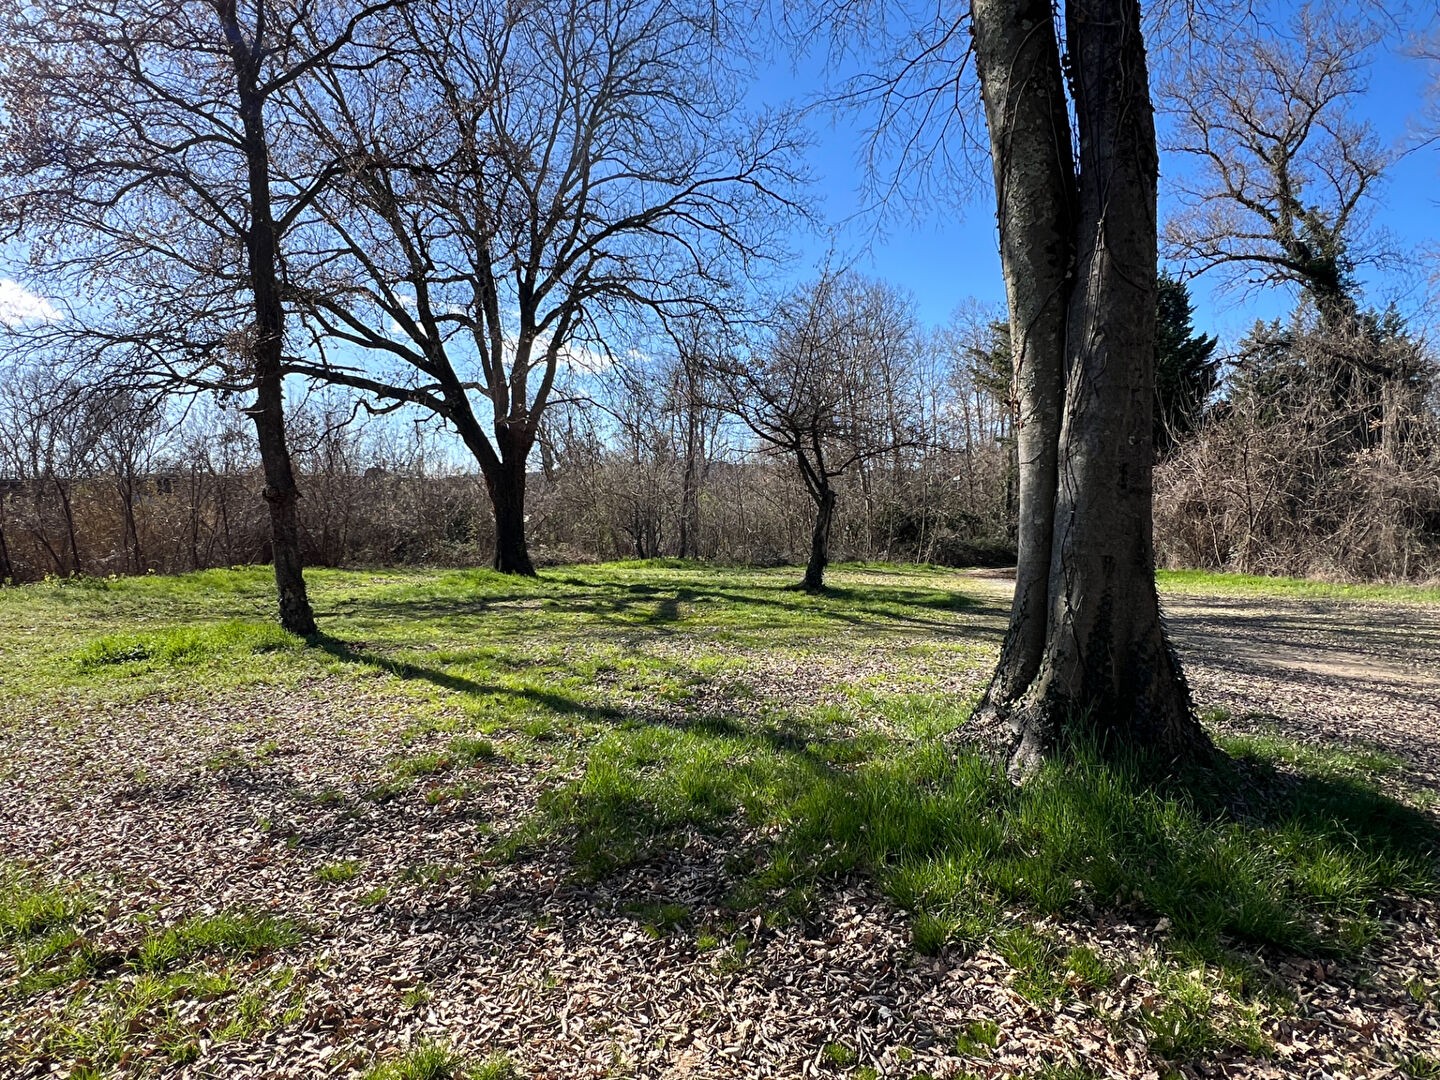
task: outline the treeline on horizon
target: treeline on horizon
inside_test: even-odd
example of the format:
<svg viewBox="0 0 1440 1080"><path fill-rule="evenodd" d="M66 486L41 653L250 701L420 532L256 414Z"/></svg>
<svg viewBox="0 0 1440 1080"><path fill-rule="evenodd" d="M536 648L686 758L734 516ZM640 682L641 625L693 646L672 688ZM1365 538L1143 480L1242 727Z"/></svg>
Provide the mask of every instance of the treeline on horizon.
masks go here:
<svg viewBox="0 0 1440 1080"><path fill-rule="evenodd" d="M0 581L273 561L284 626L313 632L302 572L307 563L482 562L523 575L540 559L651 555L806 563L805 587L818 590L831 557L1000 562L1016 544L1022 475L1050 477L1067 407L1084 430L1086 397L1035 404L1036 355L1059 387L1065 334L1031 338L1014 294L1006 320L973 315L932 331L894 285L830 266L789 287L788 241L816 222L803 111L749 95L768 56L750 49L753 9L694 0L393 0L325 5L269 0L241 6L196 0L57 1L9 5L0 15L0 223L7 271L43 300L0 319ZM1118 213L1134 216L1138 291L1095 309L1126 324L1092 336L1096 373L1134 370L1086 439L1129 451L1123 467L1087 478L1086 497L1143 492L1152 461L1157 556L1161 564L1348 578L1426 579L1440 574L1440 383L1435 352L1396 309L1372 306L1359 270L1402 257L1369 223L1388 170L1413 147L1386 144L1357 110L1371 64L1397 41L1391 21L1335 1L1266 12L1216 10L1157 35L1137 138L1154 145L1151 105L1168 115L1157 154ZM1292 297L1291 317L1256 327L1225 356L1194 324L1185 284L1151 277L1157 263ZM1072 185L1003 233L1055 232L1054 284L1036 293L1074 300L1080 229L1066 224ZM979 123L977 74L953 57L956 98L940 116ZM903 37L875 55L877 86L907 89ZM901 154L892 164L899 198L933 198L920 165ZM876 138L927 146L920 118L902 112ZM1174 161L1183 168L1156 238L1156 182ZM1039 69L1064 104L1059 51ZM1012 295L1039 271L1005 264ZM1017 449L1044 429L1044 454ZM861 45L837 23L835 49Z"/></svg>
<svg viewBox="0 0 1440 1080"><path fill-rule="evenodd" d="M1428 580L1440 573L1440 425L1434 359L1392 314L1368 317L1346 336L1329 333L1301 311L1289 325L1259 323L1223 367L1214 338L1195 332L1186 289L1168 278L1162 285L1157 396L1156 542L1161 566L1362 580ZM36 373L0 392L0 578L16 584L52 576L167 573L269 561L269 525L261 497L263 479L246 418L239 410L125 394L85 395ZM713 386L697 386L679 359L636 361L595 372L575 371L542 430L530 467L526 530L539 563L668 556L753 564L804 563L812 540L814 505L789 453L755 437ZM921 332L901 295L869 282L898 306L901 341L885 350L883 407L860 419L884 430L846 432L867 450L837 478L831 554L837 558L998 567L1014 561L1016 503L1013 418L1008 395L1009 342L1005 324L972 316L931 333ZM434 427L356 415L343 399L324 394L303 399L288 419L300 484L305 562L316 565L485 565L493 560L494 528L483 476L465 466ZM1337 388L1347 350L1398 376Z"/></svg>

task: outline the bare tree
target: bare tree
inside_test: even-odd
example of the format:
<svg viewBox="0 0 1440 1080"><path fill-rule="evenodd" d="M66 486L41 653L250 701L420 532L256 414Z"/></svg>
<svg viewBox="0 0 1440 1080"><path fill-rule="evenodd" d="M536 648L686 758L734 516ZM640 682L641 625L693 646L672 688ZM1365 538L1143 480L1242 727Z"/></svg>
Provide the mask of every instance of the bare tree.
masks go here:
<svg viewBox="0 0 1440 1080"><path fill-rule="evenodd" d="M1286 27L1274 28L1246 20L1226 25L1224 40L1198 48L1165 89L1174 120L1169 149L1194 161L1194 172L1176 182L1185 209L1166 223L1167 253L1195 273L1213 269L1229 272L1230 281L1297 286L1315 305L1327 329L1336 329L1355 317L1355 268L1384 256L1376 238L1368 232L1368 209L1377 185L1398 154L1381 143L1368 121L1355 119L1353 106L1366 87L1366 72L1384 30L1362 7L1323 1L1296 8Z"/></svg>
<svg viewBox="0 0 1440 1080"><path fill-rule="evenodd" d="M1242 342L1220 406L1191 439L1184 441L1157 472L1157 531L1164 554L1174 563L1259 573L1357 578L1422 578L1440 568L1440 412L1433 398L1437 369L1435 357L1393 311L1378 318L1363 312L1355 334L1343 337L1321 328L1314 312L1299 313L1287 323L1258 324ZM1383 442L1359 446L1349 435L1357 424L1370 424L1370 400L1335 401L1331 376L1338 351L1360 352L1405 375L1390 382Z"/></svg>
<svg viewBox="0 0 1440 1080"><path fill-rule="evenodd" d="M495 517L495 568L533 574L524 526L527 464L562 366L602 352L637 323L672 320L715 308L737 269L773 250L777 211L790 209L795 135L784 116L741 116L742 79L724 57L736 31L720 8L694 0L550 0L519 6L499 0L417 0L396 14L392 41L403 42L404 58L363 71L333 66L298 105L327 156L351 162L343 185L317 202L328 230L313 251L304 296L321 354L292 362L287 370L356 390L377 409L413 405L438 415L457 433L484 473Z"/></svg>
<svg viewBox="0 0 1440 1080"><path fill-rule="evenodd" d="M264 474L281 623L294 633L313 633L316 626L303 579L295 475L285 437L283 365L288 327L282 285L287 246L313 200L335 171L298 154L275 115L276 97L345 47L365 19L387 3L320 8L301 0L57 0L7 5L0 19L0 204L7 236L28 241L32 276L66 298L65 319L32 330L28 344L49 363L81 357L87 368L113 373L122 381L247 395Z"/></svg>
<svg viewBox="0 0 1440 1080"><path fill-rule="evenodd" d="M740 419L767 448L793 462L816 509L809 556L801 588L814 593L823 590L837 496L835 480L863 461L889 452L899 445L887 411L883 370L902 362L897 358L916 346L915 327L909 303L893 289L850 273L829 273L781 301L775 314L773 330L751 357L723 362L718 373L722 407Z"/></svg>
<svg viewBox="0 0 1440 1080"><path fill-rule="evenodd" d="M119 506L121 519L121 544L125 551L125 568L132 574L142 574L146 568L137 511L164 421L163 399L105 386L82 398L82 422L89 431L97 466L108 473Z"/></svg>
<svg viewBox="0 0 1440 1080"><path fill-rule="evenodd" d="M94 427L84 421L83 388L53 372L33 367L10 371L0 382L0 460L14 486L13 495L28 496L27 514L18 522L48 559L49 572L63 577L87 572L80 542L75 497L77 483L91 471L94 461Z"/></svg>
<svg viewBox="0 0 1440 1080"><path fill-rule="evenodd" d="M719 414L710 403L713 398L709 388L713 366L703 334L693 327L690 333L681 336L676 356L668 366L666 395L667 411L676 427L682 465L676 553L679 558L689 558L699 554L700 508L700 493L708 476L713 455L712 446L717 434Z"/></svg>

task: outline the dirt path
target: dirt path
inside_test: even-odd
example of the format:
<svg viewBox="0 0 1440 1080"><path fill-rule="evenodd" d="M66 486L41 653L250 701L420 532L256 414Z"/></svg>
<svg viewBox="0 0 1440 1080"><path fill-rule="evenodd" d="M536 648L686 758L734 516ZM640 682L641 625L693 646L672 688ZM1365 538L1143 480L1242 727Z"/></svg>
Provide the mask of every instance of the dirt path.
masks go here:
<svg viewBox="0 0 1440 1080"><path fill-rule="evenodd" d="M1276 727L1289 737L1316 742L1346 742L1377 747L1404 759L1412 779L1440 789L1440 608L1418 605L1236 595L1167 593L1161 596L1169 627L1201 710L1221 708L1233 714L1236 727ZM977 572L973 584L998 598L1010 596L1011 582L997 572Z"/></svg>

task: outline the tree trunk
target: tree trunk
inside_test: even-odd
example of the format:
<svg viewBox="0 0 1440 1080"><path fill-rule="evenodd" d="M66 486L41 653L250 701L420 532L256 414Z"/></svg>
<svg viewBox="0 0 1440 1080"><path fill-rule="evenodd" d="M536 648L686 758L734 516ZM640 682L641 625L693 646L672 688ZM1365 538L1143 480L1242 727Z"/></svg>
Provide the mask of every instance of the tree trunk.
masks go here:
<svg viewBox="0 0 1440 1080"><path fill-rule="evenodd" d="M15 573L11 558L6 535L4 515L5 508L4 503L6 496L4 491L0 489L0 586L14 583Z"/></svg>
<svg viewBox="0 0 1440 1080"><path fill-rule="evenodd" d="M54 482L60 502L66 530L67 541L70 554L70 576L79 576L83 571L74 512L69 483L56 478Z"/></svg>
<svg viewBox="0 0 1440 1080"><path fill-rule="evenodd" d="M232 47L237 76L251 216L246 240L254 313L253 361L256 398L251 410L265 482L264 497L269 509L273 558L281 625L292 633L309 636L317 630L304 579L297 506L299 495L285 433L283 382L284 313L278 282L279 238L270 203L269 149L263 118L264 100L257 88L256 53L243 40L232 3L221 5L222 26Z"/></svg>
<svg viewBox="0 0 1440 1080"><path fill-rule="evenodd" d="M495 526L495 544L492 567L498 572L533 577L536 572L528 552L525 525L525 458L503 457L497 466L484 470L487 489L492 504Z"/></svg>
<svg viewBox="0 0 1440 1080"><path fill-rule="evenodd" d="M278 375L258 380L256 401L251 413L255 426L265 485L263 494L268 507L271 530L273 567L277 587L280 623L287 631L304 636L315 634L317 630L304 579L298 516L298 492L284 431L283 390Z"/></svg>
<svg viewBox="0 0 1440 1080"><path fill-rule="evenodd" d="M1054 33L1050 0L971 0L975 50L991 139L998 222L1009 312L1016 411L1013 454L1018 467L1017 568L1010 623L997 667L979 710L1005 715L1036 675L1043 654L1047 619L1068 298L1074 269L1075 174L1057 38Z"/></svg>
<svg viewBox="0 0 1440 1080"><path fill-rule="evenodd" d="M136 479L131 465L125 464L117 478L117 488L121 503L123 532L130 572L138 575L144 571L143 556L138 531L138 524L135 511L135 495Z"/></svg>
<svg viewBox="0 0 1440 1080"><path fill-rule="evenodd" d="M1066 31L1080 158L1072 196L1059 200L1069 134L1054 112L1054 80L1037 74L1058 56L1047 5L977 0L977 52L986 93L1002 212L1002 252L1014 325L1034 331L1058 310L1033 289L1034 274L1056 270L1057 239L1043 219L1005 217L1017 194L1006 183L1018 184L1053 206L1073 208L1076 267L1061 306L1065 380L1062 396L1047 376L1026 387L1024 345L1015 346L1023 418L1027 392L1042 412L1052 400L1061 423L1051 453L1036 432L1020 429L1022 559L1035 557L1046 489L1051 491L1049 563L1043 586L1030 579L1018 581L1009 637L987 701L1008 714L1014 731L1009 769L1017 777L1087 741L1110 753L1141 753L1172 768L1207 758L1211 746L1194 716L1183 675L1163 631L1154 579L1152 493L1156 267L1156 192L1158 160L1137 0L1067 0ZM1006 71L1038 73L1021 87L997 87L995 75ZM994 7L1013 18L996 33Z"/></svg>
<svg viewBox="0 0 1440 1080"><path fill-rule="evenodd" d="M700 451L699 424L694 405L686 407L685 461L683 467L678 532L677 555L682 559L693 557L698 530L698 508L699 464L698 459Z"/></svg>
<svg viewBox="0 0 1440 1080"><path fill-rule="evenodd" d="M816 505L816 517L812 534L810 553L801 587L804 591L812 593L822 592L824 588L824 573L828 563L830 537L836 500L835 492L827 486L817 493L813 493Z"/></svg>

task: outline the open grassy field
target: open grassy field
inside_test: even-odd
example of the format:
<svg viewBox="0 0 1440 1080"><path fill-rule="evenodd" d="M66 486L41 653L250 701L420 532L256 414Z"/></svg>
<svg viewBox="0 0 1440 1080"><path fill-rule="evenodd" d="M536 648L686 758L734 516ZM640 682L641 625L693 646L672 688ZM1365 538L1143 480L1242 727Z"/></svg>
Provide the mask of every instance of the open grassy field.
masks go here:
<svg viewBox="0 0 1440 1080"><path fill-rule="evenodd" d="M994 764L995 732L970 730L967 715L995 657L1008 603L1003 580L917 566L843 566L826 597L788 590L796 571L628 563L551 569L532 582L476 571L316 571L309 575L324 636L308 643L273 628L266 568L0 589L0 953L0 1076L473 1077L1440 1076L1440 946L1434 756L1440 693L1424 673L1440 643L1440 593L1162 574L1198 699L1234 764L1220 776L1155 792L1128 770L1088 763L1013 789Z"/></svg>

